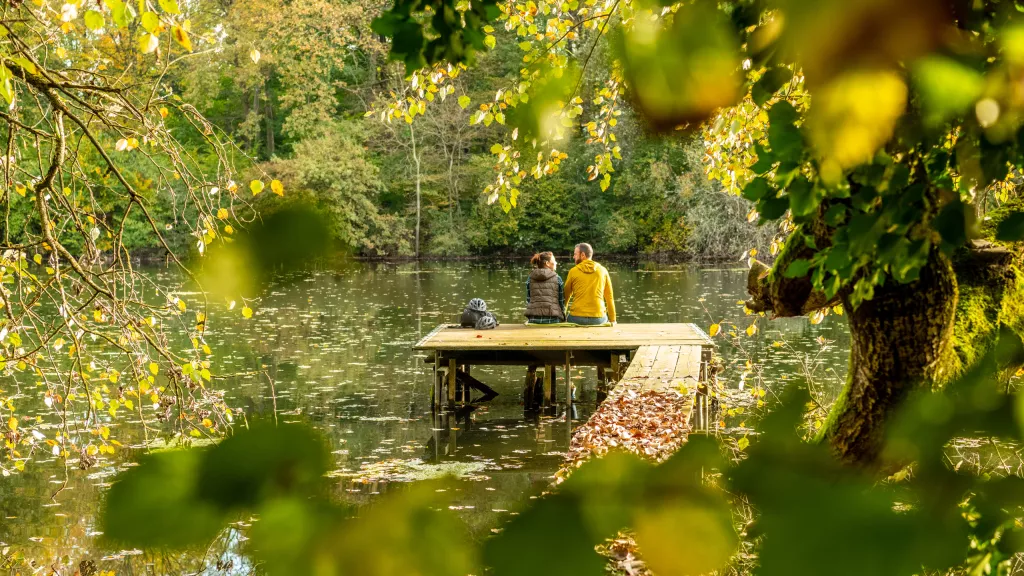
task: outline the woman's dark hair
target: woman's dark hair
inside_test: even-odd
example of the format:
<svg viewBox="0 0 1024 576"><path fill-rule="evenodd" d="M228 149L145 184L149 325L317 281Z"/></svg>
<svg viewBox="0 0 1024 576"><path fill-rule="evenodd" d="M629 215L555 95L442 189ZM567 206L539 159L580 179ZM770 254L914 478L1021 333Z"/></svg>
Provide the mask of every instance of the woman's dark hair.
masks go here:
<svg viewBox="0 0 1024 576"><path fill-rule="evenodd" d="M549 251L544 251L546 252L537 253L531 258L531 263L534 268L540 268L545 267L546 264L554 261L554 257L553 253Z"/></svg>

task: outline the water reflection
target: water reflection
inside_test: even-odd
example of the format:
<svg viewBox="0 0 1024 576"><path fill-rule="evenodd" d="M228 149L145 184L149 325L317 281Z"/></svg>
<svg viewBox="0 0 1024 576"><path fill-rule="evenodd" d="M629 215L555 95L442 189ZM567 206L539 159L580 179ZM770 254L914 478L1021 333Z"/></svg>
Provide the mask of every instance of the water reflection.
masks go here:
<svg viewBox="0 0 1024 576"><path fill-rule="evenodd" d="M498 397L469 411L436 419L430 413L431 368L409 348L439 323L456 321L469 298L482 297L503 323L521 322L527 266L509 263L342 263L309 273L294 274L272 287L256 306L254 318L246 320L224 308L210 312L208 340L218 359L213 368L232 405L243 409L246 418L272 417L275 404L280 421L310 421L327 436L336 461L332 477L337 498L357 504L372 502L376 495L417 480L455 473L460 479L449 492L450 506L464 518L479 539L547 487L567 448L570 432L562 405L553 413L525 416L520 398L524 368L474 367L473 375L499 392ZM0 479L0 551L17 552L69 575L83 561L92 561L99 569L130 573L246 574L252 567L241 552L246 523L231 528L209 549L176 554L115 550L98 535L95 518L105 485L139 452L126 449L85 472L70 469L66 486L53 502L50 498L65 481L65 468L52 460L36 459L23 474ZM849 341L843 319L831 317L815 327L802 318L760 323L761 332L732 346L717 338L726 367L721 379L728 387L744 391L760 385L772 391L797 378L812 377L825 393L834 393L844 376ZM744 297L745 269L610 263L620 322L695 322L704 327L724 320L744 327L751 321L735 303ZM572 375L578 389L572 423L584 422L595 406L596 370L588 367ZM124 443L143 443L140 423L123 421L114 432ZM40 400L36 412L46 413ZM159 282L163 271L152 271Z"/></svg>

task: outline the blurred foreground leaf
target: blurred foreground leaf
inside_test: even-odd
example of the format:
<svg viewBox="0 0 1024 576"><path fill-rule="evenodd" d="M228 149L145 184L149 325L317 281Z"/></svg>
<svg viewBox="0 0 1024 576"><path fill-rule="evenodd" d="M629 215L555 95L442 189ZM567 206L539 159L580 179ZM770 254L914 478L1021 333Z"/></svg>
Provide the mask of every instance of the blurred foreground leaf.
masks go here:
<svg viewBox="0 0 1024 576"><path fill-rule="evenodd" d="M633 90L632 96L645 117L655 129L668 130L687 123L697 123L709 118L714 111L737 102L741 79L739 75L740 64L739 49L735 31L725 15L710 0L699 0L695 3L682 6L673 14L657 20L650 12L639 12L632 28L625 31L621 37L620 48L626 77Z"/></svg>
<svg viewBox="0 0 1024 576"><path fill-rule="evenodd" d="M224 512L214 504L200 500L196 481L203 454L202 450L159 452L141 459L138 466L129 469L119 475L107 494L102 521L102 529L106 537L119 542L141 547L182 547L204 544L214 537L223 526Z"/></svg>

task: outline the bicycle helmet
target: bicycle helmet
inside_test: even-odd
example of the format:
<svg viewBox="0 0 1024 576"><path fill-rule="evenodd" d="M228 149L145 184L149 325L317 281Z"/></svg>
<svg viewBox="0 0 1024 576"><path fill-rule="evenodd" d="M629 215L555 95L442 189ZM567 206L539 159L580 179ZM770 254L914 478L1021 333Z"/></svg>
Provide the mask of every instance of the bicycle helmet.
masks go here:
<svg viewBox="0 0 1024 576"><path fill-rule="evenodd" d="M497 327L497 323L494 317L487 315L488 316L483 316L478 319L475 326L475 329L480 330L486 330L493 329Z"/></svg>
<svg viewBox="0 0 1024 576"><path fill-rule="evenodd" d="M485 301L480 298L472 298L468 304L467 308L470 310L482 312L488 310Z"/></svg>

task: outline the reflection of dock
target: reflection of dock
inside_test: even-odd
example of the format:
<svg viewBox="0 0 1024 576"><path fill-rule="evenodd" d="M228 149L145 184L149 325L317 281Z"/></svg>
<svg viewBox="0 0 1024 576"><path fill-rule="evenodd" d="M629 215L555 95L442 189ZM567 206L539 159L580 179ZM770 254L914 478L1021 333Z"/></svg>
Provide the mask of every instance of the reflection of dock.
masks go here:
<svg viewBox="0 0 1024 576"><path fill-rule="evenodd" d="M694 324L675 323L671 324L622 324L601 327L526 325L502 325L495 329L481 331L442 324L414 346L414 350L428 352L427 361L435 365L431 407L436 411L442 398L447 398L448 411L454 410L458 402L465 404L470 400L469 386L461 386L461 397L457 398L458 382L470 382L469 371L473 365L519 365L528 367L523 398L527 407L533 406L532 394L538 377L543 379L542 403L547 406L556 402L557 367L562 365L566 405L571 406L571 366L596 366L601 384L615 384L627 378L642 389L656 390L667 387L689 390L694 395L704 389L699 383L706 379L713 346L711 339ZM544 376L537 376L542 368Z"/></svg>

